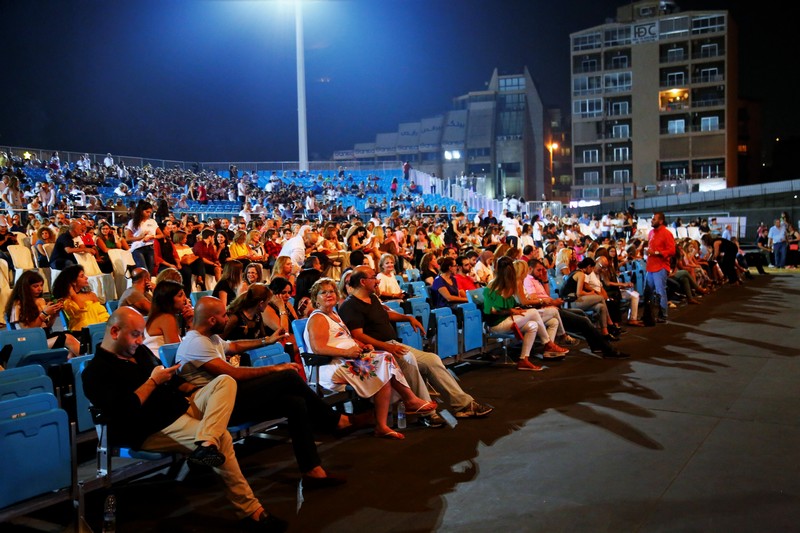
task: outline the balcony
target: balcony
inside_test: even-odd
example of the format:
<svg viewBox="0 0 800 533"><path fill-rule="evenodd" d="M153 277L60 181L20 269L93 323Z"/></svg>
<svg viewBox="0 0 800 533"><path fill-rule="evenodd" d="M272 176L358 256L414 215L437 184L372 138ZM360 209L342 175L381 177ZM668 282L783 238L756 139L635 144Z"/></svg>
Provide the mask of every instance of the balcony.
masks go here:
<svg viewBox="0 0 800 533"><path fill-rule="evenodd" d="M725 105L725 100L721 98L717 99L713 99L705 98L705 99L693 101L693 107L721 107Z"/></svg>
<svg viewBox="0 0 800 533"><path fill-rule="evenodd" d="M720 74L712 75L704 75L695 75L692 80L694 84L701 83L718 83L724 81L724 75Z"/></svg>

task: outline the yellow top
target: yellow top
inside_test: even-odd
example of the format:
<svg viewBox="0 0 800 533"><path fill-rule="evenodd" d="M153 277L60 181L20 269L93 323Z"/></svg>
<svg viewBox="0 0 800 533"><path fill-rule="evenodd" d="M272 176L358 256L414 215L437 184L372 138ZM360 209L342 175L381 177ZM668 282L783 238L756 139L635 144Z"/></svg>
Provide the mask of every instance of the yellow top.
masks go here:
<svg viewBox="0 0 800 533"><path fill-rule="evenodd" d="M232 243L229 247L230 255L232 259L245 258L249 257L251 250L246 244L242 244Z"/></svg>
<svg viewBox="0 0 800 533"><path fill-rule="evenodd" d="M70 299L65 299L63 309L67 317L68 323L68 329L71 331L79 331L89 325L103 323L109 321L109 314L104 305L94 301L87 302L86 307L82 308L75 302Z"/></svg>

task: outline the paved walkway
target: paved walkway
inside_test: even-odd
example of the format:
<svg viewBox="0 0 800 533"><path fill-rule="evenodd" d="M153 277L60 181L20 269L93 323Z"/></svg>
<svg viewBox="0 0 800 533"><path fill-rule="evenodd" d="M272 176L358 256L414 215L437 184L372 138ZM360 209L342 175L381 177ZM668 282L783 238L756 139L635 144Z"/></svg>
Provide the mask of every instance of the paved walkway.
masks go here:
<svg viewBox="0 0 800 533"><path fill-rule="evenodd" d="M378 440L361 433L341 441L326 441L321 447L326 468L350 478L344 488L305 494L305 501L298 501L296 468L288 445L249 444L239 450L245 472L259 495L275 513L290 520L293 531L470 531L612 532L699 531L798 531L800 527L800 360L796 357L800 343L800 275L761 276L741 288L727 287L705 298L704 305L681 308L672 313L671 323L653 328L631 328L619 345L635 357L626 361L605 361L582 351L538 375L505 368L480 368L460 375L464 388L498 409L486 420L463 420L455 430L410 428L403 442ZM190 483L138 483L118 491L118 531L226 531L230 511L214 479L199 476ZM99 520L99 498L89 502L91 520Z"/></svg>

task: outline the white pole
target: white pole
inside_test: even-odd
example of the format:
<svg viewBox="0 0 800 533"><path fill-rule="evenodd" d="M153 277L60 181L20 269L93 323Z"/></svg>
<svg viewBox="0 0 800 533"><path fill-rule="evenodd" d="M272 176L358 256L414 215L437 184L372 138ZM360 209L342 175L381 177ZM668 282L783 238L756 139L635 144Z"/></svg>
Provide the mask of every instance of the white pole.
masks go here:
<svg viewBox="0 0 800 533"><path fill-rule="evenodd" d="M295 4L296 40L297 68L297 88L298 110L298 162L300 171L309 170L308 165L308 151L307 128L306 105L305 80L304 55L303 20L302 15L302 2L298 0Z"/></svg>

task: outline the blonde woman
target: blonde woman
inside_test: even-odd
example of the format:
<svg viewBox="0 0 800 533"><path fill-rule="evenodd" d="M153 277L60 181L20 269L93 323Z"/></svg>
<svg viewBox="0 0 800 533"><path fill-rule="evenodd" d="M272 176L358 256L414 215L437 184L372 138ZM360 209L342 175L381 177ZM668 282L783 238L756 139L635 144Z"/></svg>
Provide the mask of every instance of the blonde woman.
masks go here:
<svg viewBox="0 0 800 533"><path fill-rule="evenodd" d="M277 278L285 278L294 288L296 277L293 272L294 266L290 257L286 256L279 256L276 260L273 266L270 278L271 281Z"/></svg>
<svg viewBox="0 0 800 533"><path fill-rule="evenodd" d="M555 267L556 275L560 275L564 276L569 274L573 269L571 265L575 262L575 255L573 249L566 247L559 250L556 255L555 262Z"/></svg>

